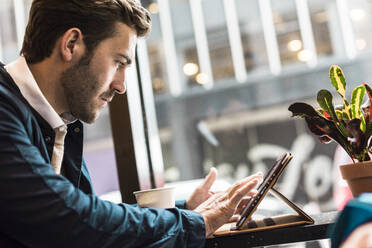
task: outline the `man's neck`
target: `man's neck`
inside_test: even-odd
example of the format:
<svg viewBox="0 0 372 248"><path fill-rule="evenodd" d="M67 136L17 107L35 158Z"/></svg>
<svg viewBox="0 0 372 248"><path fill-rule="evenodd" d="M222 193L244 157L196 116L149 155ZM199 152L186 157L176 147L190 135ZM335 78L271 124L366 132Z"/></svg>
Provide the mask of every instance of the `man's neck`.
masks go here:
<svg viewBox="0 0 372 248"><path fill-rule="evenodd" d="M28 66L35 79L35 80L39 87L41 91L49 103L58 114L60 114L69 111L66 108L65 100L62 86L60 84L60 80L59 80L61 73L58 69L59 66L55 66L50 59L46 59L41 62L34 64L28 64Z"/></svg>

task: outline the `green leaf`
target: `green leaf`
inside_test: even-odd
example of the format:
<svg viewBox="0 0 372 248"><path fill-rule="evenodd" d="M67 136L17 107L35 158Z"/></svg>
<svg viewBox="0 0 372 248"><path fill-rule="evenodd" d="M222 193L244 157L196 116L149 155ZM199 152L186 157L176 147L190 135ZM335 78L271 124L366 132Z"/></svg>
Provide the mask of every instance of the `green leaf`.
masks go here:
<svg viewBox="0 0 372 248"><path fill-rule="evenodd" d="M351 97L351 105L352 119L356 118L360 119L360 116L362 116L360 109L366 90L366 88L362 85L357 87L353 90Z"/></svg>
<svg viewBox="0 0 372 248"><path fill-rule="evenodd" d="M335 65L334 65L330 67L329 76L332 84L336 90L343 99L344 110L348 117L348 120L352 120L351 107L347 100L345 96L346 84L345 78L342 70L339 66Z"/></svg>
<svg viewBox="0 0 372 248"><path fill-rule="evenodd" d="M345 98L345 93L346 83L345 78L343 72L340 67L336 65L332 65L329 72L329 76L332 84L339 94L344 98Z"/></svg>
<svg viewBox="0 0 372 248"><path fill-rule="evenodd" d="M343 119L343 112L339 110L335 110L336 114L338 119L341 120Z"/></svg>
<svg viewBox="0 0 372 248"><path fill-rule="evenodd" d="M366 123L362 112L360 108L361 108L362 103L366 90L365 86L362 85L355 88L352 93L351 100L351 107L352 119L356 118L361 120L360 128L364 133L366 129Z"/></svg>
<svg viewBox="0 0 372 248"><path fill-rule="evenodd" d="M360 127L363 132L367 131L366 130L366 121L361 110L358 112L360 112L359 115L360 115L361 125Z"/></svg>
<svg viewBox="0 0 372 248"><path fill-rule="evenodd" d="M331 93L327 90L324 89L319 91L317 96L317 100L321 108L328 113L338 129L345 137L348 137L348 134L343 124L338 120L337 115L334 109L334 107L332 101L332 97Z"/></svg>

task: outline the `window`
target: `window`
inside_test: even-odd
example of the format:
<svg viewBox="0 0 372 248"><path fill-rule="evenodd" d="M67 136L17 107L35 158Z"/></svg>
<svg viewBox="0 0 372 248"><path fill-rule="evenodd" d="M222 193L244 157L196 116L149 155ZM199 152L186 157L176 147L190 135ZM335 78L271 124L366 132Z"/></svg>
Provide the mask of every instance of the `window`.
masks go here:
<svg viewBox="0 0 372 248"><path fill-rule="evenodd" d="M260 11L258 1L252 1L236 0L236 9L241 37L243 49L244 58L246 70L250 73L259 72L263 72L268 73L269 70L268 65L268 57L266 48L265 43L265 39L263 31L263 26L261 20L262 13Z"/></svg>
<svg viewBox="0 0 372 248"><path fill-rule="evenodd" d="M259 170L266 171L280 153L289 149L296 157L280 180L279 185L284 194L299 204L306 205L313 211L325 211L336 208L331 197L334 183L333 174L338 169L333 166L333 156L336 144L323 146L308 132L304 121L290 118L287 108L294 101L315 101L316 92L322 88L331 88L328 77L328 69L331 64L345 65L349 58L342 17L342 1L297 0L277 1L270 0L250 1L237 0L215 1L204 0L146 1L146 7L158 10L153 13L156 27L147 41L147 52L139 56L140 63L147 56L151 67L156 63L163 63L163 74L168 75L167 87L174 90L159 92L154 87L154 102L165 171L165 178L168 183L201 178L206 174L211 166L218 167L220 180L232 182ZM369 78L364 62L356 56L353 65L349 65L344 72L352 75L347 79L349 88ZM156 39L159 46L164 45L170 50L162 53L163 62L153 56L148 48ZM198 74L205 76L206 84L200 84L197 79ZM156 76L152 68L149 75L154 86ZM170 21L166 26L158 18ZM176 80L170 80L171 74Z"/></svg>
<svg viewBox="0 0 372 248"><path fill-rule="evenodd" d="M15 1L9 0L5 0L0 2L0 58L2 62L7 63L13 61L17 57L18 53L18 48L16 28L15 9L14 5Z"/></svg>
<svg viewBox="0 0 372 248"><path fill-rule="evenodd" d="M358 53L362 53L372 48L372 30L370 24L372 20L372 16L371 12L372 8L372 2L365 0L357 0L355 1L346 1L349 17L351 21L354 34L355 47Z"/></svg>

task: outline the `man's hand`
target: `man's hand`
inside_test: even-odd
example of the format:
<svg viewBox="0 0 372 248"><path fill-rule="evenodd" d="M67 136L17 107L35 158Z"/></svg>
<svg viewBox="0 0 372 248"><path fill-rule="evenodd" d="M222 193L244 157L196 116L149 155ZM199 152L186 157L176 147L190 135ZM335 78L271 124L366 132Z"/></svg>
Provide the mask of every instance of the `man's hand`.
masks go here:
<svg viewBox="0 0 372 248"><path fill-rule="evenodd" d="M198 186L190 197L186 202L186 209L193 210L198 206L205 201L211 196L215 193L210 191L210 189L215 181L217 176L217 171L215 168L211 168L210 172L209 173L204 180L202 184Z"/></svg>
<svg viewBox="0 0 372 248"><path fill-rule="evenodd" d="M254 189L249 192L248 192L247 196L243 197L235 211L234 215L230 218L228 222L230 223L235 222L237 222L240 217L240 214L246 206L252 197L253 197L259 192L255 189ZM251 217L250 218L251 220Z"/></svg>
<svg viewBox="0 0 372 248"><path fill-rule="evenodd" d="M194 210L198 212L203 216L205 223L206 233L206 237L212 235L219 227L228 222L236 211L242 199L246 198L249 194L249 192L255 188L258 183L262 181L263 173L258 173L239 181L225 191L216 193L211 196Z"/></svg>
<svg viewBox="0 0 372 248"><path fill-rule="evenodd" d="M360 226L353 231L350 235L343 243L340 248L372 248L372 223L368 223Z"/></svg>

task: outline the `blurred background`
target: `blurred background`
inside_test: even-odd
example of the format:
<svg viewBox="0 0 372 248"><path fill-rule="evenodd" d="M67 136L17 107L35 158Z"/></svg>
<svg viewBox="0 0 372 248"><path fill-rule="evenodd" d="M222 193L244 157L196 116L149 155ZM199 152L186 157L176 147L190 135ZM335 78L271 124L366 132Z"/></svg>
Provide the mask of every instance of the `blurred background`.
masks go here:
<svg viewBox="0 0 372 248"><path fill-rule="evenodd" d="M142 82L149 90L145 103L149 112L159 146L157 166L164 167L166 183L173 183L203 178L212 166L218 168L220 180L229 183L260 170L265 172L278 156L285 151L292 151L294 158L280 179L277 188L290 199L312 212L333 210L337 208L332 193L338 180L333 163L336 144L323 145L309 132L303 120L291 118L287 106L296 101L304 101L316 106L315 96L318 90L323 88L335 92L328 78L328 68L335 63L342 67L346 76L348 96L354 87L364 82L372 82L372 2L364 0L164 0L143 0L142 4L152 13L153 25L151 34L146 41L141 41L137 49ZM96 193L101 195L118 189L115 156L110 125L109 112L106 108L94 125L86 125L84 154L92 177ZM0 0L0 60L7 64L17 58L21 46L31 0Z"/></svg>

